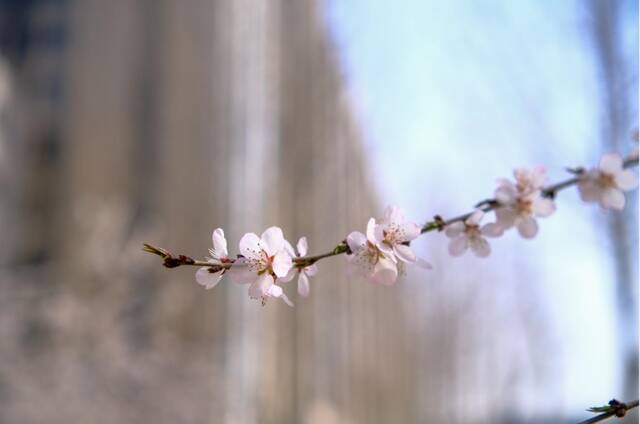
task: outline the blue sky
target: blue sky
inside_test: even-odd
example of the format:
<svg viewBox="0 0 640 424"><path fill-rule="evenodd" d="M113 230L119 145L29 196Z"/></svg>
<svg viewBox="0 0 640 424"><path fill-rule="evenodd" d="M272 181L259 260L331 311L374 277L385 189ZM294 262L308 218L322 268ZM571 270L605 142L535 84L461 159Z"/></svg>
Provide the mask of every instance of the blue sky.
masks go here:
<svg viewBox="0 0 640 424"><path fill-rule="evenodd" d="M514 167L546 164L551 182L566 177L563 166L596 163L601 152L601 89L597 58L594 53L586 1L543 2L531 0L478 2L329 0L326 14L337 43L345 77L372 158L371 173L385 202L403 206L411 216L421 220L438 213L448 217L466 211L477 201L492 195L496 177L509 177ZM619 341L608 329L615 325L613 270L608 242L593 223L606 213L593 206L582 204L574 191L560 196L558 214L542 224L540 236L532 242L521 241L513 234L496 243L496 255L485 262L488 267L500 266L498 255L516 249L538 271L530 283L542 286L547 294L544 299L551 322L564 344L556 359L564 371L559 383L567 412L575 412L609 399L621 388L620 370L596 365L616 363ZM627 1L622 19L621 42L634 69L637 63L637 5ZM630 79L628 92L633 112L637 111L637 71ZM600 334L598 340L584 334Z"/></svg>

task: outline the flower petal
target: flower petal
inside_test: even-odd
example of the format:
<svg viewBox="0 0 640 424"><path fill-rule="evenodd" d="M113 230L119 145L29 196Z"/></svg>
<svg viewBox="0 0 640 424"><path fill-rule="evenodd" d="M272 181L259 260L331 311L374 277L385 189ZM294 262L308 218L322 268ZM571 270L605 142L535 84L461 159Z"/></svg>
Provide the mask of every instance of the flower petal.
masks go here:
<svg viewBox="0 0 640 424"><path fill-rule="evenodd" d="M543 186L546 179L546 172L545 168L541 166L538 166L532 169L520 168L514 170L514 176L517 182L519 194L529 194L539 189Z"/></svg>
<svg viewBox="0 0 640 424"><path fill-rule="evenodd" d="M303 236L299 240L297 244L297 248L299 256L306 256L308 251L308 247L307 238Z"/></svg>
<svg viewBox="0 0 640 424"><path fill-rule="evenodd" d="M264 231L261 237L260 244L262 248L267 254L270 258L278 252L284 247L284 238L282 230L278 227L273 226Z"/></svg>
<svg viewBox="0 0 640 424"><path fill-rule="evenodd" d="M417 258L416 265L421 268L426 269L433 269L433 266L428 262L422 258L418 257Z"/></svg>
<svg viewBox="0 0 640 424"><path fill-rule="evenodd" d="M507 184L503 184L498 187L495 192L495 197L497 201L501 204L505 205L513 203L517 197L517 190L512 183L508 182Z"/></svg>
<svg viewBox="0 0 640 424"><path fill-rule="evenodd" d="M305 273L309 276L312 277L316 275L318 271L317 265L314 264L304 268L303 271Z"/></svg>
<svg viewBox="0 0 640 424"><path fill-rule="evenodd" d="M245 258L250 259L261 259L262 256L260 242L260 238L254 233L247 233L239 240L239 251Z"/></svg>
<svg viewBox="0 0 640 424"><path fill-rule="evenodd" d="M617 186L621 189L625 191L633 189L638 186L638 179L634 171L629 170L625 170L620 172L615 175L615 182Z"/></svg>
<svg viewBox="0 0 640 424"><path fill-rule="evenodd" d="M265 272L256 279L250 286L248 292L250 298L254 299L258 299L266 295L269 291L270 287L274 285L274 279L270 274Z"/></svg>
<svg viewBox="0 0 640 424"><path fill-rule="evenodd" d="M554 213L556 209L555 202L551 199L542 197L538 197L533 201L532 208L533 212L536 216L543 217L547 217Z"/></svg>
<svg viewBox="0 0 640 424"><path fill-rule="evenodd" d="M376 224L373 231L373 235L375 242L376 245L383 245L385 237L384 232L386 225L380 224Z"/></svg>
<svg viewBox="0 0 640 424"><path fill-rule="evenodd" d="M421 233L421 227L415 223L411 222L404 222L406 223L402 224L402 229L404 233L404 240L402 241L411 241L417 238Z"/></svg>
<svg viewBox="0 0 640 424"><path fill-rule="evenodd" d="M290 255L283 250L279 250L273 258L272 267L273 271L277 277L285 277L289 271L292 267L292 259Z"/></svg>
<svg viewBox="0 0 640 424"><path fill-rule="evenodd" d="M285 303L286 304L291 307L294 307L294 303L290 300L284 292L283 292L281 296L280 297Z"/></svg>
<svg viewBox="0 0 640 424"><path fill-rule="evenodd" d="M456 237L460 235L464 232L466 227L464 223L459 221L453 223L446 226L445 233L446 236L452 238Z"/></svg>
<svg viewBox="0 0 640 424"><path fill-rule="evenodd" d="M468 239L465 235L461 235L452 239L449 243L448 249L449 253L453 256L460 256L467 250L468 246Z"/></svg>
<svg viewBox="0 0 640 424"><path fill-rule="evenodd" d="M471 226L475 226L479 225L481 221L484 216L484 212L480 210L475 210L465 221L466 225Z"/></svg>
<svg viewBox="0 0 640 424"><path fill-rule="evenodd" d="M380 258L376 264L373 273L372 278L372 282L377 284L388 285L392 285L396 282L398 273L396 265L390 260L386 258Z"/></svg>
<svg viewBox="0 0 640 424"><path fill-rule="evenodd" d="M476 256L484 258L490 255L491 249L489 244L487 240L483 237L475 237L471 239L470 238L469 242L471 249Z"/></svg>
<svg viewBox="0 0 640 424"><path fill-rule="evenodd" d="M305 272L301 272L298 279L298 287L297 285L299 295L306 297L309 295L310 289L309 284L309 280Z"/></svg>
<svg viewBox="0 0 640 424"><path fill-rule="evenodd" d="M367 240L375 244L376 240L375 239L375 234L376 222L374 218L370 218L367 225L366 234Z"/></svg>
<svg viewBox="0 0 640 424"><path fill-rule="evenodd" d="M268 287L268 288L266 292L265 293L266 296L271 297L277 298L281 297L284 292L283 288L275 283Z"/></svg>
<svg viewBox="0 0 640 424"><path fill-rule="evenodd" d="M515 168L513 171L513 175L517 182L518 181L527 180L527 182L530 178L530 172L528 169L524 168Z"/></svg>
<svg viewBox="0 0 640 424"><path fill-rule="evenodd" d="M528 239L534 238L538 231L538 224L534 217L529 216L524 218L518 223L517 228L519 233L523 238Z"/></svg>
<svg viewBox="0 0 640 424"><path fill-rule="evenodd" d="M399 224L404 222L404 215L401 209L394 205L388 205L384 212L384 222L387 224L391 224L395 223Z"/></svg>
<svg viewBox="0 0 640 424"><path fill-rule="evenodd" d="M393 249L395 256L399 259L407 263L414 263L416 260L416 256L410 247L406 245L400 244L396 244Z"/></svg>
<svg viewBox="0 0 640 424"><path fill-rule="evenodd" d="M210 272L211 268L207 267L200 267L195 275L197 283L203 286L207 289L210 289L216 286L222 277L221 272L214 273Z"/></svg>
<svg viewBox="0 0 640 424"><path fill-rule="evenodd" d="M623 167L623 161L620 155L616 153L610 153L603 156L600 161L599 166L600 170L609 174L614 175L618 173Z"/></svg>
<svg viewBox="0 0 640 424"><path fill-rule="evenodd" d="M515 225L515 221L517 217L517 212L511 207L500 207L495 210L496 219L496 223L501 226L505 230L510 228Z"/></svg>
<svg viewBox="0 0 640 424"><path fill-rule="evenodd" d="M596 202L600 199L602 192L600 188L593 179L593 173L589 173L578 182L578 188L581 199L586 202Z"/></svg>
<svg viewBox="0 0 640 424"><path fill-rule="evenodd" d="M499 237L503 235L504 231L504 230L501 226L496 223L488 223L481 227L481 232L484 236L491 237Z"/></svg>
<svg viewBox="0 0 640 424"><path fill-rule="evenodd" d="M288 306L293 307L294 305L289 299L284 292L282 288L276 284L274 284L270 286L264 296L276 298L281 298Z"/></svg>
<svg viewBox="0 0 640 424"><path fill-rule="evenodd" d="M368 277L373 272L375 264L373 257L368 249L362 249L356 253L347 256L348 261L349 265L348 271L350 275L355 275L363 277Z"/></svg>
<svg viewBox="0 0 640 424"><path fill-rule="evenodd" d="M539 189L543 187L546 181L546 170L544 166L540 165L533 168L530 175L530 183L534 189Z"/></svg>
<svg viewBox="0 0 640 424"><path fill-rule="evenodd" d="M283 248L292 258L295 258L296 256L295 252L290 242L285 239L284 241Z"/></svg>
<svg viewBox="0 0 640 424"><path fill-rule="evenodd" d="M361 250L366 246L367 240L366 236L360 232L356 231L352 231L347 237L347 243L351 251L355 254Z"/></svg>
<svg viewBox="0 0 640 424"><path fill-rule="evenodd" d="M607 209L620 210L624 209L625 203L626 203L624 195L622 191L618 189L614 188L607 188L602 194L600 201L601 206Z"/></svg>
<svg viewBox="0 0 640 424"><path fill-rule="evenodd" d="M286 276L278 278L278 281L282 283L286 283L292 280L298 271L298 268L292 266L288 272Z"/></svg>
<svg viewBox="0 0 640 424"><path fill-rule="evenodd" d="M213 252L216 259L220 259L225 258L228 256L227 244L224 233L223 229L217 228L212 232Z"/></svg>

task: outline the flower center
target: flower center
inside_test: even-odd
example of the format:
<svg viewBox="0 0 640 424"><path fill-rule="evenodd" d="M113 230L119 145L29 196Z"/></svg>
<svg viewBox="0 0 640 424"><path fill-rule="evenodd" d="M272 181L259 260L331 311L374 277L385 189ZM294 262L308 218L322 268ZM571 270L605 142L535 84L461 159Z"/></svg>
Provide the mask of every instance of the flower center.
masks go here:
<svg viewBox="0 0 640 424"><path fill-rule="evenodd" d="M526 192L529 187L529 184L525 181L521 179L519 181L518 179L516 186L517 190L519 193L523 193Z"/></svg>
<svg viewBox="0 0 640 424"><path fill-rule="evenodd" d="M610 174L602 172L600 172L600 174L597 180L598 185L603 188L607 188L616 187L614 176Z"/></svg>
<svg viewBox="0 0 640 424"><path fill-rule="evenodd" d="M481 236L481 232L478 225L472 225L464 224L466 225L465 232L468 238L476 238Z"/></svg>
<svg viewBox="0 0 640 424"><path fill-rule="evenodd" d="M265 251L261 250L259 253L259 258L255 258L248 261L248 266L252 271L256 271L261 274L270 269L273 261L273 257L269 257Z"/></svg>
<svg viewBox="0 0 640 424"><path fill-rule="evenodd" d="M530 200L522 199L521 198L517 200L516 207L519 213L522 214L531 214L532 212L532 203Z"/></svg>
<svg viewBox="0 0 640 424"><path fill-rule="evenodd" d="M395 224L389 224L387 228L383 230L384 242L389 245L400 244L404 239L405 233L399 225Z"/></svg>

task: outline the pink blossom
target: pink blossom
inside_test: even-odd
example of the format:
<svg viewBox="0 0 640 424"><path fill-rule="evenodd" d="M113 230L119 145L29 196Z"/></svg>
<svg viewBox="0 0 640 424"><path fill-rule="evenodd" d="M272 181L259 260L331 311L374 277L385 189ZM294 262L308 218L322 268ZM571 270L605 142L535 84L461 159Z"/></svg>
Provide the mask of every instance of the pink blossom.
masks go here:
<svg viewBox="0 0 640 424"><path fill-rule="evenodd" d="M403 213L397 206L388 206L385 210L383 218L376 224L373 233L374 238L373 241L378 249L382 252L389 258L395 261L397 259L406 263L417 263L422 266L428 268L432 267L427 262L418 258L407 243L417 238L421 233L420 226L412 222L406 221Z"/></svg>
<svg viewBox="0 0 640 424"><path fill-rule="evenodd" d="M600 206L606 209L622 210L625 205L625 197L623 191L627 191L635 188L638 184L638 179L633 171L624 169L622 158L618 154L613 153L605 155L601 159L598 168L590 170L582 175L578 184L578 188L581 199L587 202L598 202Z"/></svg>
<svg viewBox="0 0 640 424"><path fill-rule="evenodd" d="M232 262L228 257L227 244L225 237L224 232L221 228L217 228L213 231L212 236L213 248L209 249L210 257L206 260L213 265L219 265ZM214 269L210 267L200 267L196 273L196 281L207 289L211 289L218 284L220 280L227 270L226 268L219 272L214 272Z"/></svg>
<svg viewBox="0 0 640 424"><path fill-rule="evenodd" d="M496 199L499 205L495 211L497 224L504 230L515 226L522 237L529 239L535 237L538 231L537 217L548 217L557 209L553 200L542 195L542 188L546 178L544 168L538 167L530 171L521 168L514 171L516 183L500 178L495 194Z"/></svg>
<svg viewBox="0 0 640 424"><path fill-rule="evenodd" d="M312 277L316 275L318 270L316 265L315 264L304 267L292 267L287 276L281 281L288 282L295 276L296 272L298 275L297 288L300 295L304 297L308 296L310 291L309 282L309 277ZM293 257L299 257L306 256L308 252L308 245L306 237L301 237L296 245L298 254L296 255L290 243L285 240L285 247L288 253Z"/></svg>
<svg viewBox="0 0 640 424"><path fill-rule="evenodd" d="M377 247L376 239L374 234L376 223L374 218L371 218L368 223L366 236L360 232L355 231L349 234L347 238L347 243L352 253L348 257L349 265L349 270L352 275L362 278L374 284L393 285L396 281L398 274L398 270L394 258L385 253Z"/></svg>
<svg viewBox="0 0 640 424"><path fill-rule="evenodd" d="M270 227L259 237L253 233L246 233L239 242L239 249L242 256L237 259L229 271L234 282L241 284L250 284L249 291L249 296L254 299L260 299L264 301L270 297L282 298L288 304L292 306L292 304L279 286L275 284L277 278L285 278L292 266L292 258L285 250L285 240L281 229L277 227Z"/></svg>
<svg viewBox="0 0 640 424"><path fill-rule="evenodd" d="M479 257L488 257L491 251L490 246L485 237L498 237L502 235L503 231L502 227L495 223L490 223L480 227L480 223L485 214L482 210L477 210L463 222L458 221L448 225L445 231L446 236L452 239L449 244L449 253L453 256L460 256L470 248L473 253Z"/></svg>

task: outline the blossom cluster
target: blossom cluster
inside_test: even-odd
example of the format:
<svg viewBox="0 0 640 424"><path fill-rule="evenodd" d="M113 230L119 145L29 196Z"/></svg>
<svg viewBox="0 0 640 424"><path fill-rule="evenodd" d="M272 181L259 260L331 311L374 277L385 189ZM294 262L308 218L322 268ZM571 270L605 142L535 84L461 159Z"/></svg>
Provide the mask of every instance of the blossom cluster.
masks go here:
<svg viewBox="0 0 640 424"><path fill-rule="evenodd" d="M224 274L228 273L232 281L236 283L249 285L248 294L251 299L261 299L263 303L269 298L280 298L289 305L293 306L281 287L276 281L284 282L291 279L295 270L293 266L293 250L288 242L284 238L282 230L277 227L270 227L259 237L254 233L247 233L240 239L239 246L240 255L233 260L228 257L227 244L223 230L219 228L215 229L212 236L213 248L209 250L211 257L207 259L211 266L201 267L196 273L197 282L209 289L217 285ZM301 288L299 292L303 295L308 295L308 282L307 275L315 273L305 268L301 269L299 281ZM298 244L298 250L306 250L306 239L302 238Z"/></svg>
<svg viewBox="0 0 640 424"><path fill-rule="evenodd" d="M486 257L490 255L491 249L486 237L500 237L509 229L516 228L521 237L528 239L535 237L538 231L538 224L536 218L548 217L555 211L556 207L554 201L543 194L543 188L546 181L546 170L542 167L537 167L532 170L520 168L514 170L514 181L502 178L498 180L498 186L495 192L495 205L493 209L495 213L495 222L479 226L485 215L484 210L478 209L462 222L458 221L448 225L444 233L451 238L449 245L449 252L454 256L459 256L469 249L478 257Z"/></svg>
<svg viewBox="0 0 640 424"><path fill-rule="evenodd" d="M581 198L587 202L598 202L602 208L617 210L622 210L625 205L625 198L623 192L633 189L638 185L637 177L633 171L625 169L623 160L618 154L612 153L602 157L598 167L585 172L578 183L578 187ZM633 153L637 159L637 151Z"/></svg>
<svg viewBox="0 0 640 424"><path fill-rule="evenodd" d="M624 191L634 189L638 183L635 173L625 168L623 159L618 154L607 154L601 159L598 167L588 170L575 170L575 179L558 186L546 187L546 170L541 166L531 169L519 168L514 170L512 179L498 179L494 198L479 205L477 209L467 215L447 221L437 220L435 226L449 238L448 252L453 256L460 256L469 250L478 257L490 256L491 248L487 239L499 237L514 228L523 239L535 238L539 230L538 219L550 217L557 210L554 198L557 191L565 186L577 184L581 199L587 202L596 202L604 209L622 210L625 204ZM249 298L261 300L263 304L270 298L278 298L293 307L282 286L296 277L298 295L305 297L310 294L310 277L317 275L318 269L315 263L320 257L307 256L308 244L306 237L300 237L294 249L279 227L270 227L259 236L254 233L247 233L239 241L239 254L234 258L229 256L224 232L220 227L214 230L212 236L213 247L205 264L196 271L196 281L207 289L215 287L226 274L235 283L248 285ZM406 272L406 266L413 265L429 269L431 265L416 255L409 244L427 229L407 219L397 206L388 206L381 219L369 218L365 233L353 231L346 238L339 253L347 253L348 267L350 276L375 284L392 285ZM495 222L481 224L488 212L494 212ZM637 160L637 152L632 159Z"/></svg>
<svg viewBox="0 0 640 424"><path fill-rule="evenodd" d="M378 223L373 217L367 223L366 234L356 231L349 234L346 241L351 252L348 256L350 274L375 284L392 285L396 282L399 274L404 274L406 264L416 264L424 268L431 268L430 264L424 260L417 257L408 244L421 234L421 227L414 223L406 220L401 210L394 206L388 206Z"/></svg>
<svg viewBox="0 0 640 424"><path fill-rule="evenodd" d="M214 230L212 236L213 248L209 250L210 256L206 259L209 265L199 268L196 274L196 281L209 290L217 285L226 273L234 283L249 285L248 292L250 298L259 299L264 303L270 298L279 298L289 305L293 306L280 284L289 282L297 275L298 294L304 297L308 296L310 291L310 280L318 271L316 265L300 259L305 257L308 251L308 243L306 237L301 237L296 244L297 254L289 241L285 240L282 228L270 227L259 236L254 233L247 233L240 239L239 246L240 254L234 259L229 257L224 231L220 228ZM406 264L416 264L424 268L431 268L430 264L415 255L408 244L421 234L421 227L415 223L406 221L400 208L389 206L381 220L370 218L365 235L354 230L345 240L349 250L349 268L351 275L377 284L392 285L404 272Z"/></svg>
<svg viewBox="0 0 640 424"><path fill-rule="evenodd" d="M486 212L479 208L462 221L453 222L446 226L445 234L450 237L449 252L454 256L459 256L469 249L478 257L488 257L491 250L486 237L499 237L512 228L516 228L520 236L526 239L535 238L539 229L537 218L547 218L555 212L556 205L553 199L555 190L545 190L546 174L544 167L539 166L532 169L518 168L513 171L514 180L498 179L498 186L494 194L494 203L489 209L495 212L495 222L479 226ZM636 187L638 183L637 177L633 171L625 169L623 160L620 155L613 153L603 156L597 168L577 171L576 183L581 199L587 202L598 202L603 209L622 210L625 204L624 191L630 190Z"/></svg>

